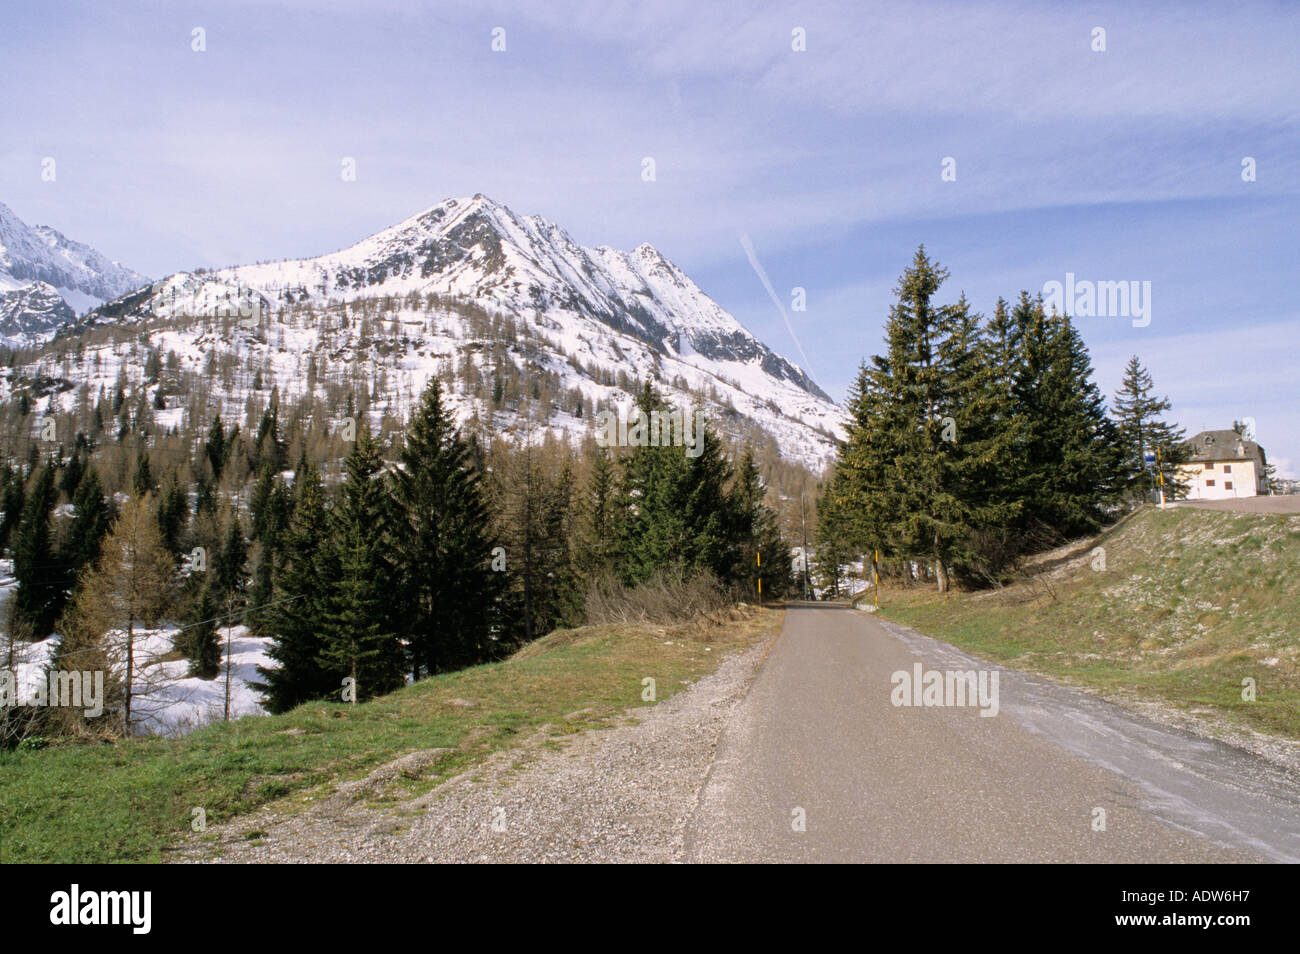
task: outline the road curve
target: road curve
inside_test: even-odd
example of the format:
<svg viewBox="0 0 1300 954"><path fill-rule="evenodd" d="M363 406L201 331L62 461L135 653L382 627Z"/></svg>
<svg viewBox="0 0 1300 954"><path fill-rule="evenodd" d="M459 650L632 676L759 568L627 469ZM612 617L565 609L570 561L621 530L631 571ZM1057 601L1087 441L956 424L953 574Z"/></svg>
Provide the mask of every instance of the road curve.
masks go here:
<svg viewBox="0 0 1300 954"><path fill-rule="evenodd" d="M686 860L702 862L1300 862L1300 781L1272 765L1229 746L1151 722L1086 694L983 662L943 643L853 610L796 605L788 608L783 633L727 727L686 832ZM912 672L918 662L924 670L997 670L998 715L982 717L978 707L913 707L892 705L893 672Z"/></svg>

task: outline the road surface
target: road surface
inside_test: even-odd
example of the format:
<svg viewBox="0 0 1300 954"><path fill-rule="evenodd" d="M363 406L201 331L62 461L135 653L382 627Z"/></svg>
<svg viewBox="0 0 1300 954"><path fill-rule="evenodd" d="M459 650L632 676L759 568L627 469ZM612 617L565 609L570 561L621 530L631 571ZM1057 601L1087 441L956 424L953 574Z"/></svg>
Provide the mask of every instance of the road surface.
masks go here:
<svg viewBox="0 0 1300 954"><path fill-rule="evenodd" d="M1181 500L1170 505L1176 507L1189 507L1198 509L1231 511L1246 513L1260 513L1286 515L1291 514L1300 514L1300 494L1293 495L1277 495L1230 498L1215 500Z"/></svg>
<svg viewBox="0 0 1300 954"><path fill-rule="evenodd" d="M1300 861L1300 781L1258 757L1150 722L1078 691L998 668L998 714L981 717L979 708L893 706L894 672L989 669L950 646L849 608L788 607L782 634L724 660L717 672L656 705L635 709L636 721L553 740L547 728L424 793L391 786L446 754L444 749L411 753L309 800L270 805L189 840L174 860L268 863L453 862L1176 862ZM382 793L386 811L372 804Z"/></svg>
<svg viewBox="0 0 1300 954"><path fill-rule="evenodd" d="M791 605L782 635L728 724L686 833L686 860L709 862L1300 862L1300 781L1277 767L1226 745L1153 723L1085 694L980 662L952 647L851 609ZM913 707L892 705L893 672L913 672L916 662L929 671L998 670L998 714L983 717L978 707Z"/></svg>

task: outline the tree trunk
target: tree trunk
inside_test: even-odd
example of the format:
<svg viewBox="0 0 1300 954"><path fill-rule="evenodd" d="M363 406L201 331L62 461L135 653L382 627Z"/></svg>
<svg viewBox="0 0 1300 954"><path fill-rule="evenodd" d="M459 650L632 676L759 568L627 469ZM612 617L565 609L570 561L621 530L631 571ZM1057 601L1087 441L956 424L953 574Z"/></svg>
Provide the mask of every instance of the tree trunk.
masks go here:
<svg viewBox="0 0 1300 954"><path fill-rule="evenodd" d="M936 536L934 551L934 568L937 584L938 592L942 594L947 593L949 588L949 576L947 567L939 547L937 535Z"/></svg>
<svg viewBox="0 0 1300 954"><path fill-rule="evenodd" d="M133 616L129 616L127 634L127 653L125 687L124 716L124 735L130 738L131 710L134 652L133 641Z"/></svg>

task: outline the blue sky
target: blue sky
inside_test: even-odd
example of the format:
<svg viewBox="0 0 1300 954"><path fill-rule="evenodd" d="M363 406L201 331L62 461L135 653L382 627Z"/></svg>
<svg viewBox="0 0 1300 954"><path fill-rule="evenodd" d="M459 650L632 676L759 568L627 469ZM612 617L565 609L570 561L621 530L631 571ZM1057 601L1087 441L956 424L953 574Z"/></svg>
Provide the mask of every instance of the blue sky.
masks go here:
<svg viewBox="0 0 1300 954"><path fill-rule="evenodd" d="M1270 458L1293 476L1300 467L1300 301L1295 293L1300 229L1300 9L1296 4L894 4L619 3L177 2L105 3L9 2L0 41L5 136L0 137L0 199L30 224L49 224L152 277L187 268L312 255L340 248L450 196L482 192L520 212L546 215L586 245L654 244L767 343L808 366L832 396L842 399L863 357L878 350L895 280L920 242L950 271L950 295L963 291L979 310L1073 272L1079 279L1151 281L1151 324L1136 328L1125 318L1079 318L1103 390L1112 395L1129 354L1139 354L1189 433L1251 415ZM808 310L789 314L795 340L755 274L739 241L745 232L780 296L805 287ZM342 181L341 158L356 158L357 181ZM41 181L42 158L56 158L57 180ZM956 160L956 181L940 180L944 157ZM645 156L655 159L657 181L641 181ZM1241 180L1245 156L1256 160L1256 182ZM506 51L491 50L493 28L505 28ZM192 50L194 28L205 30L206 52ZM805 30L806 51L792 50L793 29ZM1104 28L1106 50L1094 52L1093 28Z"/></svg>

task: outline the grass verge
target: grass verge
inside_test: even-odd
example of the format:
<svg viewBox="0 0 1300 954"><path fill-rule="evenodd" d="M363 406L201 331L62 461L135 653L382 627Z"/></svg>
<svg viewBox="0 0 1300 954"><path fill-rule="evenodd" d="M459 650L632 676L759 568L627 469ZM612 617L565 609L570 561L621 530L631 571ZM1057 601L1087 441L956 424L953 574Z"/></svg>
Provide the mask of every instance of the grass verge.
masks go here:
<svg viewBox="0 0 1300 954"><path fill-rule="evenodd" d="M696 623L675 626L605 625L553 633L502 662L437 676L359 706L313 702L283 715L213 725L176 740L142 739L102 745L56 744L42 750L0 752L0 863L94 863L162 861L176 842L190 832L196 809L203 809L208 826L306 790L325 790L405 753L433 749L451 750L425 770L419 782L432 785L549 724L558 735L611 724L632 708L643 706L643 678L655 679L656 701L662 701L715 669L725 655L748 646L779 628L782 612L733 609Z"/></svg>
<svg viewBox="0 0 1300 954"><path fill-rule="evenodd" d="M1213 715L1247 729L1300 741L1300 517L1188 509L1140 511L1110 533L1043 562L1027 581L995 592L956 594L946 598L920 588L882 590L881 611L883 616L997 662L1094 689L1116 699L1158 700L1197 716ZM1254 680L1255 701L1243 699L1243 680Z"/></svg>

